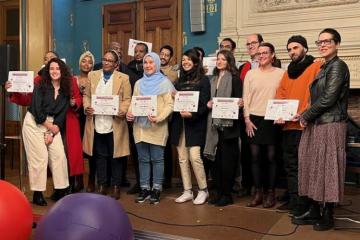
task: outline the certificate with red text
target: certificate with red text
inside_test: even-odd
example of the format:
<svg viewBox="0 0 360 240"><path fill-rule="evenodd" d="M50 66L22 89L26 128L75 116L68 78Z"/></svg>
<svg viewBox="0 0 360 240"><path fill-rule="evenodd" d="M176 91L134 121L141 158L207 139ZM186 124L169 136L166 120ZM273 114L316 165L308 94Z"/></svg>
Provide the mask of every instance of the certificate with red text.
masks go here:
<svg viewBox="0 0 360 240"><path fill-rule="evenodd" d="M9 71L8 80L10 83L11 81L11 87L6 90L9 92L29 93L33 92L34 84L34 72L32 71Z"/></svg>
<svg viewBox="0 0 360 240"><path fill-rule="evenodd" d="M92 95L91 100L91 105L94 110L94 114L97 115L118 115L119 107L119 96L117 95Z"/></svg>
<svg viewBox="0 0 360 240"><path fill-rule="evenodd" d="M213 99L212 114L212 118L229 119L238 119L239 113L239 108L238 101L239 103L239 98L225 98L217 97Z"/></svg>
<svg viewBox="0 0 360 240"><path fill-rule="evenodd" d="M198 110L199 95L199 91L178 91L175 96L174 107L174 111L177 112L185 111L190 112L197 112Z"/></svg>
<svg viewBox="0 0 360 240"><path fill-rule="evenodd" d="M156 116L157 114L157 96L153 95L148 95L150 96L132 96L131 107L132 114L135 116Z"/></svg>
<svg viewBox="0 0 360 240"><path fill-rule="evenodd" d="M268 100L268 102L265 115L265 119L268 120L277 120L281 119L285 121L288 121L292 119L296 114L298 109L299 101L300 100L280 100L274 99L272 100Z"/></svg>

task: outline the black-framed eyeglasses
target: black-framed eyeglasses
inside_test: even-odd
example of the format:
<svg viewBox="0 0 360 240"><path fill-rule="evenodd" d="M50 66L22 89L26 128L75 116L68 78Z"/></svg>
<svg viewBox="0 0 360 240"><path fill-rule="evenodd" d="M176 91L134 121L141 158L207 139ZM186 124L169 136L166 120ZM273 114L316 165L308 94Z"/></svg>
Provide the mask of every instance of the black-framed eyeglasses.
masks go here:
<svg viewBox="0 0 360 240"><path fill-rule="evenodd" d="M260 42L257 41L253 41L249 43L246 43L246 47L254 46Z"/></svg>
<svg viewBox="0 0 360 240"><path fill-rule="evenodd" d="M325 39L323 40L319 40L315 41L316 46L318 47L323 46L321 45L327 46L331 45L331 42L335 39Z"/></svg>
<svg viewBox="0 0 360 240"><path fill-rule="evenodd" d="M105 63L115 63L115 61L111 59L102 58L102 62Z"/></svg>

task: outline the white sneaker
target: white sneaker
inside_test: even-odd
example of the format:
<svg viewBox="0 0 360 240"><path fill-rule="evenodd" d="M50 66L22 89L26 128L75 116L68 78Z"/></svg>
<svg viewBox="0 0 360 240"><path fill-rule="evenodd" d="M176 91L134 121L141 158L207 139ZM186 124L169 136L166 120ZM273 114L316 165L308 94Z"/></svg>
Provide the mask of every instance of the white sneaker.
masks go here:
<svg viewBox="0 0 360 240"><path fill-rule="evenodd" d="M175 200L176 203L183 203L188 201L193 200L193 194L191 190L188 190L184 191L182 195Z"/></svg>
<svg viewBox="0 0 360 240"><path fill-rule="evenodd" d="M193 202L193 204L198 205L204 204L207 200L209 196L209 194L207 190L199 190L197 196Z"/></svg>

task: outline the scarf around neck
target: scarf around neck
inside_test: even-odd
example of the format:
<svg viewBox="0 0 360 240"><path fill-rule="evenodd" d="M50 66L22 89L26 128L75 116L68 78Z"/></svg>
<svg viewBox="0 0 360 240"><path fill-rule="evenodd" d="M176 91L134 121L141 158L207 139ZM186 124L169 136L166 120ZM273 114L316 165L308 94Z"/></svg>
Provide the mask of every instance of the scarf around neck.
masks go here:
<svg viewBox="0 0 360 240"><path fill-rule="evenodd" d="M288 69L288 74L290 78L291 79L295 79L299 77L306 69L309 66L314 62L314 57L310 55L306 55L304 59L303 60L299 62L295 62L293 61L289 64Z"/></svg>

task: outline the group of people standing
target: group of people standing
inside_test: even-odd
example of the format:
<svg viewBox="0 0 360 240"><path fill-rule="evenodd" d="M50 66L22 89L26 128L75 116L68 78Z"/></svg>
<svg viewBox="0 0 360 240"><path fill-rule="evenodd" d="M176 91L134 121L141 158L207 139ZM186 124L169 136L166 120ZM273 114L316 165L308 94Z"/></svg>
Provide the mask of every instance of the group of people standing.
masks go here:
<svg viewBox="0 0 360 240"><path fill-rule="evenodd" d="M341 40L340 34L334 29L328 28L320 32L316 44L322 59L317 59L307 54L308 47L306 39L300 35L291 36L286 45L291 61L286 71L282 70L273 45L263 41L261 34L253 34L247 37L246 45L251 60L238 67L233 54L237 44L229 38L224 38L216 55L216 67L208 79L207 68L202 62L205 52L199 47L187 50L183 54L178 68L168 65L174 51L168 44L162 48L159 55L148 51L146 44L140 43L135 47L135 59L127 65L121 62L122 52L119 43L112 43L93 71L94 57L90 52L84 53L79 59L80 76L72 77L66 64L53 53L35 80L34 92L30 94L11 93L9 101L29 106L23 125L23 137L29 168L30 188L34 191L33 202L39 205L47 205L42 193L46 189L47 165L52 171L55 191L52 198L56 200L65 195L69 184L79 191L83 186L83 151L89 160L89 180L88 191L94 191L95 175L97 180L98 193L107 195L110 184L112 197L119 200L121 183L125 175L127 157L131 154L134 160L139 194L134 201L142 203L149 199L152 204L159 203L164 180L165 149L167 145L176 145L184 192L174 201L180 204L191 200L196 205L208 202L217 206L225 206L233 203L232 192L238 175L242 177L241 186L245 194L253 196L247 207L261 206L272 209L276 203L275 189L278 172L279 143L282 142L280 151L287 175L288 191L290 198L288 206L294 224L313 224L315 230L326 230L333 227L333 206L342 200L344 192L346 122L347 118L347 101L349 93L349 71L347 66L337 55ZM288 99L299 100L298 112L291 121L264 119L266 106L269 99ZM238 98L239 119L224 119L212 118L213 97ZM91 99L93 95L119 95L119 110L116 116L94 114ZM174 98L177 91L199 91L198 112L173 112ZM131 105L131 96L157 96L157 116L135 117ZM210 196L207 181L210 175L214 181L216 192ZM190 166L191 164L198 186L196 197L192 185ZM6 82L6 88L10 87L12 83Z"/></svg>

